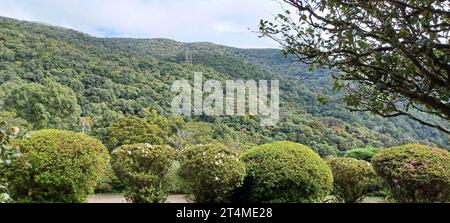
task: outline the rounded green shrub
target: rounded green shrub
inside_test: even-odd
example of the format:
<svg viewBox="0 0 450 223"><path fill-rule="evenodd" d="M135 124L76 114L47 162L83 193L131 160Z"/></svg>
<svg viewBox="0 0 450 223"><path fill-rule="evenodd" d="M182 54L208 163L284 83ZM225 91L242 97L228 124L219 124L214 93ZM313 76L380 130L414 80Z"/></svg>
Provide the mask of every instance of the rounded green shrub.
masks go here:
<svg viewBox="0 0 450 223"><path fill-rule="evenodd" d="M14 143L20 150L22 154L20 158L13 163L15 171L15 173L9 183L9 188L14 200L21 202L85 202L88 195L92 194L97 183L104 173L107 167L109 160L109 155L105 146L98 140L83 134L68 131L52 130L40 130L42 131L33 132L30 138L16 141Z"/></svg>
<svg viewBox="0 0 450 223"><path fill-rule="evenodd" d="M429 146L414 144L409 144L401 146L385 149L381 152L375 155L372 162L374 168L377 173L389 186L391 192L391 196L398 202L446 202L450 201L450 153L445 150Z"/></svg>
<svg viewBox="0 0 450 223"><path fill-rule="evenodd" d="M243 202L257 203L266 202L321 202L329 193L332 189L333 180L331 171L326 162L316 153L311 149L303 145L291 142L281 141L256 147L245 152L241 155L241 159L245 164L247 171L247 176L244 182L244 185L237 195L239 200Z"/></svg>
<svg viewBox="0 0 450 223"><path fill-rule="evenodd" d="M135 203L156 203L163 202L167 199L170 182L168 175L175 154L175 150L169 146L153 146L149 144L135 144L133 145L124 145L116 149L112 153L112 168L125 187L125 195L126 199Z"/></svg>
<svg viewBox="0 0 450 223"><path fill-rule="evenodd" d="M363 199L366 194L370 192L370 190L377 182L376 178L376 174L371 165L371 164L365 161L351 158L333 158L328 161L328 164L332 171L333 175L334 194L340 202L352 203Z"/></svg>
<svg viewBox="0 0 450 223"><path fill-rule="evenodd" d="M205 203L229 202L233 191L242 185L245 175L245 167L243 163L239 161L238 154L225 146L221 144L211 144L207 145L199 145L190 147L182 151L181 158L181 174L190 187L194 202Z"/></svg>
<svg viewBox="0 0 450 223"><path fill-rule="evenodd" d="M371 162L372 157L376 154L381 151L381 149L370 147L366 147L364 148L358 148L349 150L345 152L345 157L352 158L360 160L364 160L368 162Z"/></svg>

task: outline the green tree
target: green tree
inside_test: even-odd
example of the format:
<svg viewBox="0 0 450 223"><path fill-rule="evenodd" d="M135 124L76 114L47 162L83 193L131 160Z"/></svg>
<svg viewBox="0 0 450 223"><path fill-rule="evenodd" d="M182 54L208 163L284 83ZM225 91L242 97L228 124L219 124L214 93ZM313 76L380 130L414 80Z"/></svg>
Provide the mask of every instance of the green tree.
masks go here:
<svg viewBox="0 0 450 223"><path fill-rule="evenodd" d="M165 140L163 137L165 134L163 130L156 124L147 122L148 121L144 119L136 116L128 116L122 118L111 126L107 128L107 141L106 145L111 149L113 149L125 144L146 143L157 145L165 144Z"/></svg>
<svg viewBox="0 0 450 223"><path fill-rule="evenodd" d="M326 66L340 70L336 76L335 89L344 89L347 94L345 100L348 107L354 111L369 111L385 117L406 116L421 123L450 134L448 123L450 119L450 14L447 1L433 0L411 0L403 1L389 0L383 1L361 0L328 1L318 0L283 0L295 10L295 14L288 10L276 17L276 23L261 20L260 29L262 36L269 36L283 45L285 55L294 54L303 62L321 67ZM430 120L417 113L427 113L442 119L445 123Z"/></svg>
<svg viewBox="0 0 450 223"><path fill-rule="evenodd" d="M169 138L169 142L175 149L179 151L183 149L188 145L207 144L215 142L213 135L213 128L212 124L204 122L195 122L191 121L184 124L181 129L177 129L176 133L171 137Z"/></svg>
<svg viewBox="0 0 450 223"><path fill-rule="evenodd" d="M139 116L132 115L121 118L110 126L107 129L106 145L111 149L113 149L123 145L129 144L146 143L154 145L162 145L168 143L169 138L174 135L174 134L181 125L182 121L180 118L174 117L166 117L153 110L145 109L139 113Z"/></svg>
<svg viewBox="0 0 450 223"><path fill-rule="evenodd" d="M50 128L63 129L78 129L80 124L81 108L77 103L77 99L74 92L69 88L54 82L48 82L42 85L34 83L24 84L12 90L6 97L4 104L5 108L9 111L15 112L17 116L24 119L33 125L34 129Z"/></svg>

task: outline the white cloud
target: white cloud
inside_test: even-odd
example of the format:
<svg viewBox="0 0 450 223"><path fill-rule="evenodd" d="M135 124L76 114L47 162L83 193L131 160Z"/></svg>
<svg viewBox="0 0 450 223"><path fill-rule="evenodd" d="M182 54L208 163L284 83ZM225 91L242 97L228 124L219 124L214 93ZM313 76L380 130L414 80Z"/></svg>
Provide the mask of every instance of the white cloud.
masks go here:
<svg viewBox="0 0 450 223"><path fill-rule="evenodd" d="M221 33L241 33L249 31L243 27L240 26L232 23L231 22L221 21L214 24L213 25L213 29L218 32Z"/></svg>
<svg viewBox="0 0 450 223"><path fill-rule="evenodd" d="M115 0L0 0L0 15L10 17L27 20L38 21L60 26L73 28L97 36L108 36L154 38L169 38L181 41L191 42L198 41L207 41L239 47L273 47L278 46L270 39L259 39L256 34L247 29L256 30L260 18L269 19L281 9L275 0L129 0L125 1Z"/></svg>

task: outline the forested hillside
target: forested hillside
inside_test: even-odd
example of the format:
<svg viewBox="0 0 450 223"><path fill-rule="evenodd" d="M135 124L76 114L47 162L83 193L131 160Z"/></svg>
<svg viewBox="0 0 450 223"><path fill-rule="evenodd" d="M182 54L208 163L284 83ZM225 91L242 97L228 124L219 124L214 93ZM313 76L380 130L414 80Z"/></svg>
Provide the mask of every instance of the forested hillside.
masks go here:
<svg viewBox="0 0 450 223"><path fill-rule="evenodd" d="M239 49L207 43L184 43L163 39L116 39L98 38L70 30L0 17L0 108L3 118L29 129L53 128L83 131L100 139L111 149L126 143L141 143L146 142L158 144L169 143L177 148L186 144L205 143L218 141L235 148L242 149L276 140L287 140L301 143L315 149L322 155L336 154L342 151L360 147L383 147L416 142L450 148L450 136L402 117L386 119L365 113L352 113L343 107L341 94L332 90L331 72L323 69L316 69L310 72L307 66L293 62L295 58L285 58L278 49ZM171 84L177 79L192 79L194 72L203 72L205 77L222 80L231 79L279 79L281 88L281 119L277 126L269 128L260 127L256 117L176 117L170 114ZM192 55L192 63L185 63L186 52Z"/></svg>

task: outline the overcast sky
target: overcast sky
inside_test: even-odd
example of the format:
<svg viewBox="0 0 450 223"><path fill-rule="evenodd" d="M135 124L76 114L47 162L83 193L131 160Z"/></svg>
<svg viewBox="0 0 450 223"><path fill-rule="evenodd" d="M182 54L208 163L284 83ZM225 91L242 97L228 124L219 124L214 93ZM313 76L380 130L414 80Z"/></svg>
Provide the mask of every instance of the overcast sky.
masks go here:
<svg viewBox="0 0 450 223"><path fill-rule="evenodd" d="M281 11L281 7L277 1L273 0L0 0L0 15L25 20L43 22L49 24L75 29L99 37L127 37L150 38L168 38L184 42L192 42L205 41L232 46L246 48L254 48L277 47L276 43L269 39L259 39L258 34L249 30L257 31L259 19L272 19L274 15Z"/></svg>

